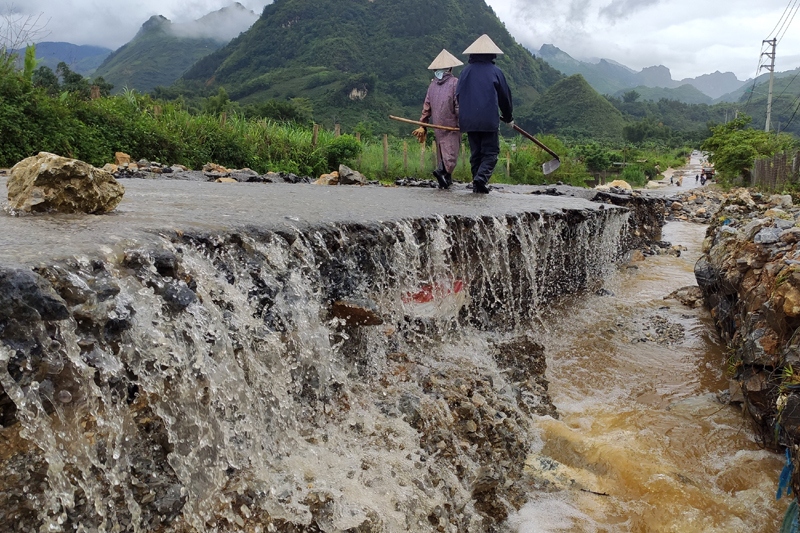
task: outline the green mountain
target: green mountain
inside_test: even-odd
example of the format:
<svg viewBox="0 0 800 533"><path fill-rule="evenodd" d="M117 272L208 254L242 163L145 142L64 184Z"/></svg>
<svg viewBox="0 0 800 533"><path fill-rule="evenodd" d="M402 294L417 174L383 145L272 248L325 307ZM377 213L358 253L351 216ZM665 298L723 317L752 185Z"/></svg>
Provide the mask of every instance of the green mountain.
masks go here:
<svg viewBox="0 0 800 533"><path fill-rule="evenodd" d="M735 90L718 97L714 102L738 102L750 99L750 93L754 92L758 93L763 92L765 95L768 90L769 72L759 75L754 79L750 79L744 82L742 86ZM779 82L779 80L786 78L794 79L796 75L800 72L800 67L792 70L775 73L775 87Z"/></svg>
<svg viewBox="0 0 800 533"><path fill-rule="evenodd" d="M597 91L602 94L612 94L623 89L629 88L638 84L635 71L610 61L602 59L596 63L583 62L573 58L563 51L551 44L544 44L538 52L539 56L559 71L567 75L581 74L588 83Z"/></svg>
<svg viewBox="0 0 800 533"><path fill-rule="evenodd" d="M581 138L615 140L621 139L626 121L621 112L617 109L604 97L597 93L579 73L558 82L548 89L535 103L533 117L536 126L535 131L543 133L556 133Z"/></svg>
<svg viewBox="0 0 800 533"><path fill-rule="evenodd" d="M488 34L505 53L496 60L511 85L518 117L522 116L536 97L561 78L560 74L517 43L484 0L398 0L390 2L367 0L277 0L265 8L260 19L246 32L221 49L201 60L183 76L183 84L197 87L224 88L233 100L246 104L271 99L309 98L313 106L315 121L326 124L337 122L348 128L362 121L380 124L390 132L408 128L386 120L388 114L418 118L432 74L426 68L443 47L467 61L461 52L482 33Z"/></svg>
<svg viewBox="0 0 800 533"><path fill-rule="evenodd" d="M95 77L101 76L108 82L114 84L114 92L121 92L125 87L144 92L151 91L154 87L171 85L190 67L199 60L221 47L257 20L257 15L237 3L192 22L181 24L174 24L163 16L154 16L144 23L135 38L111 54L95 71Z"/></svg>
<svg viewBox="0 0 800 533"><path fill-rule="evenodd" d="M644 100L658 101L662 99L673 100L690 104L711 104L713 99L693 86L688 84L685 84L675 88L654 87L638 86L632 89L623 89L612 95L620 99L626 93L632 90L639 93L639 99Z"/></svg>
<svg viewBox="0 0 800 533"><path fill-rule="evenodd" d="M718 71L693 78L686 78L682 80L673 80L670 70L662 65L647 67L638 72L625 66L608 59L602 59L595 61L582 61L574 59L565 52L550 44L544 44L538 52L539 56L546 60L549 64L566 75L582 74L589 84L602 94L619 94L624 91L640 87L676 89L688 84L712 99L721 99L717 101L734 101L730 99L722 100L727 93L738 90L749 82L740 81L732 72L723 73ZM684 90L667 97L688 103L698 102L697 94Z"/></svg>

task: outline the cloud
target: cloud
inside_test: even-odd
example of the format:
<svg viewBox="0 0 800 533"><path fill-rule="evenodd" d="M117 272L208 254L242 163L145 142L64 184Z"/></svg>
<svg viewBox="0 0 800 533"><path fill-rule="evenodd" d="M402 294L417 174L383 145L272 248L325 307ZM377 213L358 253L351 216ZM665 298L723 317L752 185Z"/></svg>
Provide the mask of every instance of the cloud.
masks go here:
<svg viewBox="0 0 800 533"><path fill-rule="evenodd" d="M60 0L25 0L13 5L15 10L24 15L42 15L42 21L46 21L45 31L50 35L42 40L63 41L81 45L96 45L116 49L131 40L144 22L154 15L162 15L174 23L188 23L212 12L233 4L235 0L116 0L112 2L105 0L74 0L67 2ZM248 9L260 15L265 5L273 0L238 0ZM12 4L0 1L0 14L8 11Z"/></svg>
<svg viewBox="0 0 800 533"><path fill-rule="evenodd" d="M607 19L613 23L620 19L628 18L637 12L651 6L658 4L661 0L613 0L610 4L599 10L599 15Z"/></svg>

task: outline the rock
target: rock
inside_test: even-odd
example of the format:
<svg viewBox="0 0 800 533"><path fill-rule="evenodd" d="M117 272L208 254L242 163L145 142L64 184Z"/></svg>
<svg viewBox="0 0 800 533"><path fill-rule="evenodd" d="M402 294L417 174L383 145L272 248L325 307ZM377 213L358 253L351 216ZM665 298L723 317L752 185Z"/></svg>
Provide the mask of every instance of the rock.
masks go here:
<svg viewBox="0 0 800 533"><path fill-rule="evenodd" d="M339 172L335 171L329 174L325 174L321 175L319 179L314 182L315 185L339 185Z"/></svg>
<svg viewBox="0 0 800 533"><path fill-rule="evenodd" d="M197 300L196 294L183 282L170 283L165 289L162 296L169 306L176 311L181 311Z"/></svg>
<svg viewBox="0 0 800 533"><path fill-rule="evenodd" d="M678 211L683 209L683 204L680 202L676 201L672 203L670 207L672 211Z"/></svg>
<svg viewBox="0 0 800 533"><path fill-rule="evenodd" d="M774 219L793 220L795 219L788 213L782 209L778 208L774 208L767 210L764 214L765 217L769 217Z"/></svg>
<svg viewBox="0 0 800 533"><path fill-rule="evenodd" d="M66 213L84 213L99 214L113 211L122 200L125 190L110 173L81 161L67 158L41 151L39 154L21 161L14 166L7 184L9 203L13 209L29 212L56 211Z"/></svg>
<svg viewBox="0 0 800 533"><path fill-rule="evenodd" d="M118 165L107 163L101 169L112 174L117 172L119 169Z"/></svg>
<svg viewBox="0 0 800 533"><path fill-rule="evenodd" d="M692 308L700 308L703 304L703 296L702 289L698 286L689 286L676 290L664 298L667 299L674 299L686 306Z"/></svg>
<svg viewBox="0 0 800 533"><path fill-rule="evenodd" d="M131 156L125 153L121 152L115 152L115 164L119 166L131 163Z"/></svg>
<svg viewBox="0 0 800 533"><path fill-rule="evenodd" d="M782 231L779 238L782 243L790 244L797 243L800 239L800 228L796 227L792 227Z"/></svg>
<svg viewBox="0 0 800 533"><path fill-rule="evenodd" d="M230 173L230 177L234 179L239 182L249 182L252 178L256 178L260 175L258 173L248 168L243 168L245 169L233 170Z"/></svg>
<svg viewBox="0 0 800 533"><path fill-rule="evenodd" d="M9 319L28 321L43 320L63 320L69 317L69 312L64 301L44 278L30 271L19 269L0 269L0 323Z"/></svg>
<svg viewBox="0 0 800 533"><path fill-rule="evenodd" d="M632 186L627 182L623 180L615 180L606 185L611 189L615 187L623 189L628 191L632 191Z"/></svg>
<svg viewBox="0 0 800 533"><path fill-rule="evenodd" d="M800 316L800 290L790 283L786 282L777 287L775 291L775 296L783 297L783 303L782 310L785 315L789 317L795 317Z"/></svg>
<svg viewBox="0 0 800 533"><path fill-rule="evenodd" d="M630 260L633 262L637 262L644 261L645 257L642 251L640 250L632 250Z"/></svg>
<svg viewBox="0 0 800 533"><path fill-rule="evenodd" d="M355 171L344 165L339 165L339 185L367 185L367 178L362 174L356 171Z"/></svg>
<svg viewBox="0 0 800 533"><path fill-rule="evenodd" d="M330 314L334 317L344 320L347 325L352 326L371 326L383 324L383 319L374 303L365 300L357 301L338 300L333 303L331 307Z"/></svg>
<svg viewBox="0 0 800 533"><path fill-rule="evenodd" d="M202 171L208 173L214 172L224 174L229 174L230 172L228 169L220 165L213 163L208 163L203 166Z"/></svg>
<svg viewBox="0 0 800 533"><path fill-rule="evenodd" d="M769 200L770 204L784 208L789 208L793 206L793 201L791 195L776 195L778 194L770 196Z"/></svg>
<svg viewBox="0 0 800 533"><path fill-rule="evenodd" d="M182 165L176 164L170 167L173 171L174 172L184 171L184 172L189 170L188 168Z"/></svg>
<svg viewBox="0 0 800 533"><path fill-rule="evenodd" d="M747 224L742 230L743 235L746 240L753 240L757 234L761 231L761 229L767 225L767 221L763 219L755 219Z"/></svg>
<svg viewBox="0 0 800 533"><path fill-rule="evenodd" d="M780 238L782 230L778 228L763 228L754 238L754 242L758 244L770 244L778 242Z"/></svg>
<svg viewBox="0 0 800 533"><path fill-rule="evenodd" d="M220 177L215 180L215 182L220 183L239 183L237 182L239 181L234 178L230 177Z"/></svg>
<svg viewBox="0 0 800 533"><path fill-rule="evenodd" d="M706 214L707 212L708 211L704 208L699 208L695 213L696 216L702 216Z"/></svg>
<svg viewBox="0 0 800 533"><path fill-rule="evenodd" d="M755 203L750 193L747 189L740 189L737 194L735 198L741 205L751 208L755 207Z"/></svg>

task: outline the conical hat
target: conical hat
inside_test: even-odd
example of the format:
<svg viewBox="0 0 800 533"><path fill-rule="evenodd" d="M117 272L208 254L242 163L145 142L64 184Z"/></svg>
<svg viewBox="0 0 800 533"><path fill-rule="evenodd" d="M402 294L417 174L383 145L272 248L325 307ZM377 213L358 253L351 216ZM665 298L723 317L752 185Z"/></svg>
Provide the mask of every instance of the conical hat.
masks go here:
<svg viewBox="0 0 800 533"><path fill-rule="evenodd" d="M458 59L446 50L446 49L442 49L442 50L439 54L433 61L427 69L433 70L446 69L463 65L463 62Z"/></svg>
<svg viewBox="0 0 800 533"><path fill-rule="evenodd" d="M489 35L483 34L462 53L467 54L491 54L500 55L505 53L490 39Z"/></svg>

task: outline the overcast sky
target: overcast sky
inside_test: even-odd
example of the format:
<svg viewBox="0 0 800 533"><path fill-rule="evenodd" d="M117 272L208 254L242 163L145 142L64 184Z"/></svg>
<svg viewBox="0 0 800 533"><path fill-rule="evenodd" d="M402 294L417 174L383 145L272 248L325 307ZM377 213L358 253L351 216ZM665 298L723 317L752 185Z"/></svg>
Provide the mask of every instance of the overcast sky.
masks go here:
<svg viewBox="0 0 800 533"><path fill-rule="evenodd" d="M764 39L774 36L774 30L790 0L487 0L518 42L533 50L545 43L553 44L578 59L602 57L614 60L637 70L649 66L662 64L670 68L675 80L717 71L732 71L743 81L755 74ZM45 27L46 35L41 40L100 45L115 49L129 41L151 15L160 14L175 22L187 22L230 4L230 0L33 0L0 0L7 13L11 5L21 14L41 15L40 25ZM796 16L777 47L776 71L789 70L800 66L800 16ZM259 14L270 0L239 0L243 5Z"/></svg>

